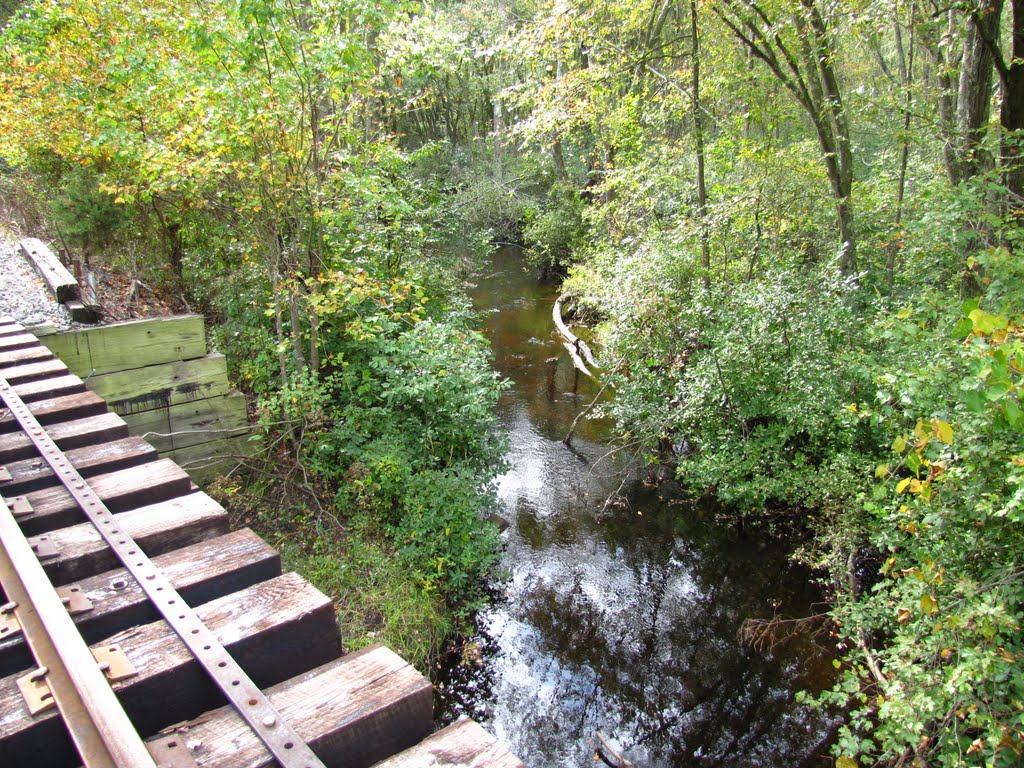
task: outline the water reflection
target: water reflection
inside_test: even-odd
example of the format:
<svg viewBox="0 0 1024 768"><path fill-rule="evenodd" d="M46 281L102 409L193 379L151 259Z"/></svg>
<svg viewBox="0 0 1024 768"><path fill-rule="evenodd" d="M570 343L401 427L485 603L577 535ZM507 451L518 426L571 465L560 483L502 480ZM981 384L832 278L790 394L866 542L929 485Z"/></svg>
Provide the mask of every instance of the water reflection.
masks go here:
<svg viewBox="0 0 1024 768"><path fill-rule="evenodd" d="M576 414L594 395L596 386L578 378L551 332L552 287L538 284L512 253L500 254L499 271L481 282L474 299L485 318L499 369L516 384L502 402L503 423L511 435L510 470L499 482L499 495L508 521L501 597L479 617L479 662L455 667L440 693L447 720L467 711L509 744L530 766L592 766L593 739L598 730L640 766L715 766L810 765L829 724L793 701L793 691L826 683L832 670L829 655L797 637L769 658L747 651L735 639L745 617L806 613L814 595L780 548L741 536L731 526L716 523L713 510L662 500L638 483L624 490L629 505L606 508L605 499L618 488L621 457L607 455L606 425L586 421L577 432L573 453L560 442Z"/></svg>

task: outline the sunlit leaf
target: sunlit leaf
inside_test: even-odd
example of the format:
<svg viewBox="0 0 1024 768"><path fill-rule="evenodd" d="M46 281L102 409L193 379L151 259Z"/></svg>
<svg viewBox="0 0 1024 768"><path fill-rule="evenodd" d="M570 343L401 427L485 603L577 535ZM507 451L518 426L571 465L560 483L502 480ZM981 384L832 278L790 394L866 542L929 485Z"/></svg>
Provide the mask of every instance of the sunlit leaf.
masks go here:
<svg viewBox="0 0 1024 768"><path fill-rule="evenodd" d="M939 609L938 603L933 596L929 594L926 594L921 597L920 602L921 609L925 614L930 615L936 613Z"/></svg>
<svg viewBox="0 0 1024 768"><path fill-rule="evenodd" d="M938 438L939 440L948 445L952 445L954 438L952 426L947 422L939 420L933 420L932 424L934 433Z"/></svg>

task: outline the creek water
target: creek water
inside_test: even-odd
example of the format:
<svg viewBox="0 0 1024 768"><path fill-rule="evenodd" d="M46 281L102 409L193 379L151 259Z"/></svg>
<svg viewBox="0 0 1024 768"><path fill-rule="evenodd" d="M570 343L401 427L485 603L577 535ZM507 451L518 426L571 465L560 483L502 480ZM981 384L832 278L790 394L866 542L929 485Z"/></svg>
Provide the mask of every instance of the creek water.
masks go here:
<svg viewBox="0 0 1024 768"><path fill-rule="evenodd" d="M508 470L497 482L501 513L509 522L494 602L477 616L477 635L441 675L438 692L442 722L468 713L508 744L531 768L592 766L597 732L637 766L819 766L831 723L821 713L794 701L798 689L817 691L830 682L833 669L829 652L798 633L768 652L756 653L736 638L745 617L808 616L818 596L804 571L791 564L787 543L743 533L710 506L660 496L644 485L642 472L622 486L623 457L610 451L610 424L583 420L570 449L561 442L578 412L595 397L598 385L576 374L553 329L551 313L558 286L539 280L514 249L499 250L488 273L480 278L472 296L494 350L496 368L513 382L500 404L502 426L509 432ZM619 489L621 502L607 507L605 501Z"/></svg>

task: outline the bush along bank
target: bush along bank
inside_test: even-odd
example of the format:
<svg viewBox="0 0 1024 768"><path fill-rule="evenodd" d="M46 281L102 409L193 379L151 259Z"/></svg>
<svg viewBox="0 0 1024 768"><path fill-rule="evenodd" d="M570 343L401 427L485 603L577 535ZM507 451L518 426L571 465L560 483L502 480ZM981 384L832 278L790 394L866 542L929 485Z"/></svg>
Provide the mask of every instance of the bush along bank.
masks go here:
<svg viewBox="0 0 1024 768"><path fill-rule="evenodd" d="M260 529L277 543L287 561L337 600L348 648L383 640L424 669L482 599L483 581L498 557L498 529L486 517L496 505L492 482L504 452L493 409L504 384L491 369L488 343L470 327L471 314L437 306L413 283L376 277L354 268L329 272L282 286L301 302L303 365L298 365L290 347L282 357L274 328L275 311L256 298L230 308L218 333L239 378L254 395L261 424L270 447L269 464L242 480L223 480L217 490L243 521Z"/></svg>

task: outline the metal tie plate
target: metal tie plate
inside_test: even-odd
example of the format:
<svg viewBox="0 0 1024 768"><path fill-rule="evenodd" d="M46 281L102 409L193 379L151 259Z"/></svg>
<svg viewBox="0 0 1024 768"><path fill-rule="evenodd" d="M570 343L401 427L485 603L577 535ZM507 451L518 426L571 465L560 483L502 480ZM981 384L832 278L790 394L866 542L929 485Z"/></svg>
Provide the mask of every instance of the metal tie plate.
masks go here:
<svg viewBox="0 0 1024 768"><path fill-rule="evenodd" d="M78 586L69 585L56 588L57 594L71 615L75 616L93 609L93 603L81 590Z"/></svg>
<svg viewBox="0 0 1024 768"><path fill-rule="evenodd" d="M18 604L13 602L9 602L0 607L0 641L21 632L21 625L15 613Z"/></svg>
<svg viewBox="0 0 1024 768"><path fill-rule="evenodd" d="M29 540L32 550L40 561L59 556L60 552L49 536L44 535L32 537Z"/></svg>
<svg viewBox="0 0 1024 768"><path fill-rule="evenodd" d="M57 705L47 679L50 670L44 666L19 677L16 682L29 711L34 716L53 708ZM92 655L110 683L112 683L135 676L138 672L117 644L92 649Z"/></svg>
<svg viewBox="0 0 1024 768"><path fill-rule="evenodd" d="M29 501L28 497L24 495L11 497L7 501L12 514L17 518L26 516L35 512Z"/></svg>
<svg viewBox="0 0 1024 768"><path fill-rule="evenodd" d="M137 675L139 673L118 644L109 644L91 649L93 655L109 682L114 683Z"/></svg>
<svg viewBox="0 0 1024 768"><path fill-rule="evenodd" d="M46 681L49 670L44 666L16 679L17 684L30 714L34 716L46 711L56 706L52 691Z"/></svg>
<svg viewBox="0 0 1024 768"><path fill-rule="evenodd" d="M157 764L158 768L197 768L197 763L187 742L180 735L172 734L167 736L146 742L146 746Z"/></svg>
<svg viewBox="0 0 1024 768"><path fill-rule="evenodd" d="M56 592L70 615L74 616L93 610L93 602L76 586L65 586L56 588ZM0 607L0 641L14 636L21 632L21 625L15 613L16 603L11 602Z"/></svg>

